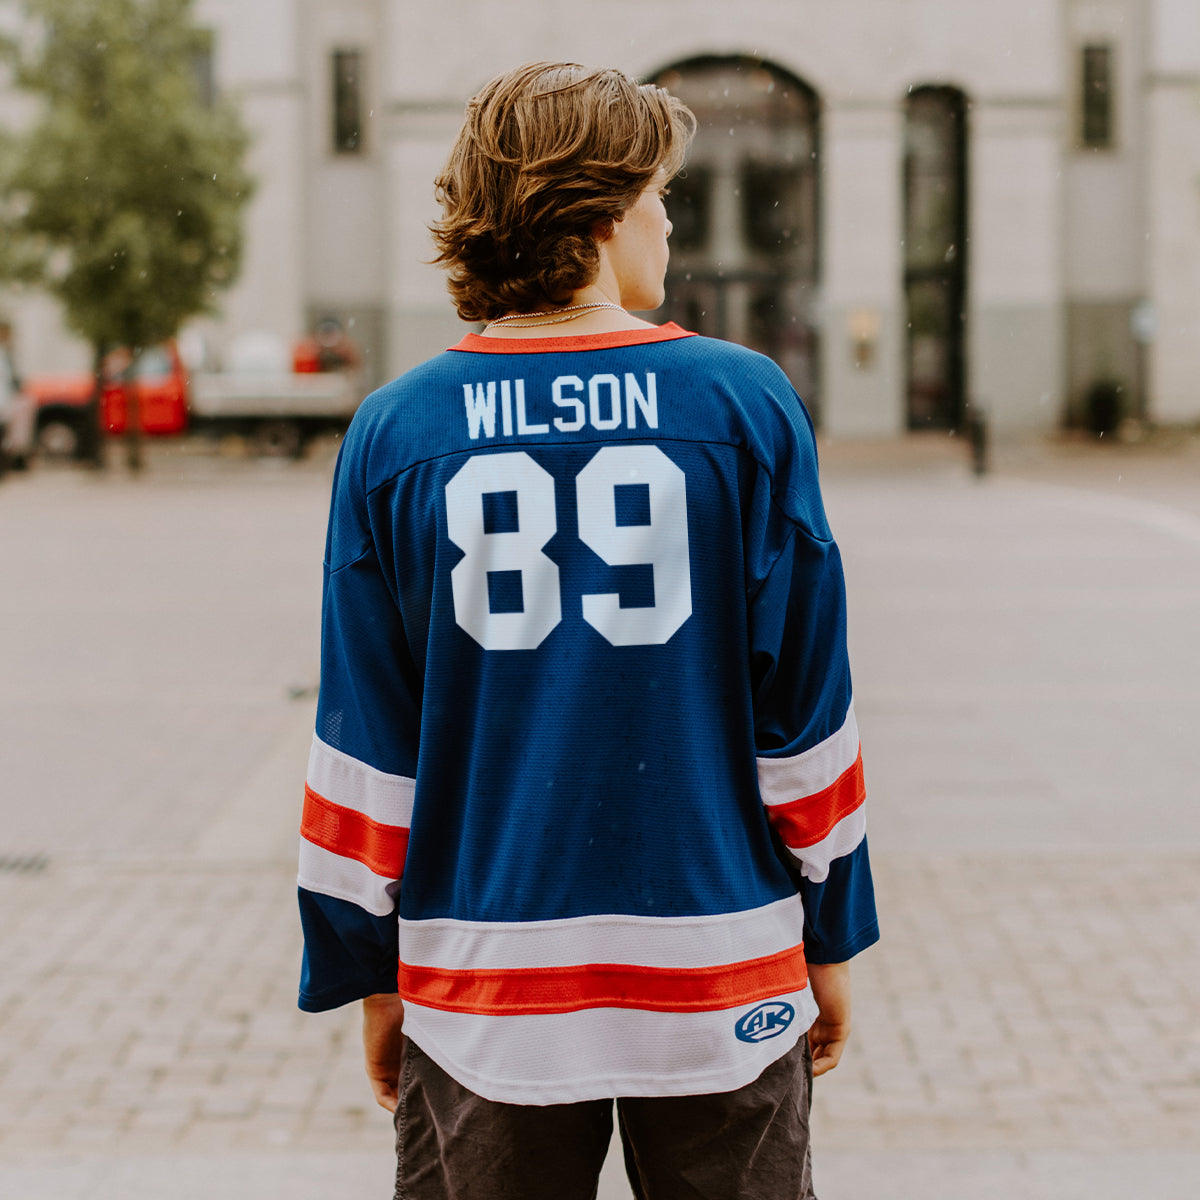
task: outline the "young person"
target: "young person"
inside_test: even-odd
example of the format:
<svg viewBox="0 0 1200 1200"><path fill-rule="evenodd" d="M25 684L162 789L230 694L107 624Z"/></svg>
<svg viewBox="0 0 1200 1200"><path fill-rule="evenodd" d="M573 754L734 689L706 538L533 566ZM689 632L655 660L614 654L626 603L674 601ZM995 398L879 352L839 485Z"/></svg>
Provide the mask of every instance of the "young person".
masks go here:
<svg viewBox="0 0 1200 1200"><path fill-rule="evenodd" d="M662 89L569 64L532 64L495 79L475 97L437 189L444 213L433 232L459 314L486 327L366 399L339 454L326 553L321 694L305 799L299 893L306 942L300 1007L315 1011L362 999L367 1071L378 1102L396 1113L398 1197L593 1198L616 1104L630 1179L639 1198L812 1196L807 1133L810 1079L838 1064L850 1027L848 960L878 937L864 831L862 767L847 664L842 567L821 506L812 425L786 377L764 356L630 315L662 304L671 226L662 199L694 129L690 112Z"/></svg>

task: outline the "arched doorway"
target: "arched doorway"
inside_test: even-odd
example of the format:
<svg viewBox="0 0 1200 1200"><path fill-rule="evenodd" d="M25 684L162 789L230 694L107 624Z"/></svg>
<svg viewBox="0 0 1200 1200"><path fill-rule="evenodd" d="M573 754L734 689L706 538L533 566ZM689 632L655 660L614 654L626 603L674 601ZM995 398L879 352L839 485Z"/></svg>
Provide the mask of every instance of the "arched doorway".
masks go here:
<svg viewBox="0 0 1200 1200"><path fill-rule="evenodd" d="M904 201L905 205L904 280L907 315L907 422L910 429L958 429L965 413L965 343L967 208L967 101L962 91L947 87L922 87L911 90L905 105Z"/></svg>
<svg viewBox="0 0 1200 1200"><path fill-rule="evenodd" d="M675 65L661 72L656 81L681 98L696 113L698 129L684 173L672 182L667 205L673 228L665 316L694 331L737 342L769 355L783 368L816 418L819 411L818 383L817 290L819 280L818 195L819 103L811 87L758 58L707 57Z"/></svg>

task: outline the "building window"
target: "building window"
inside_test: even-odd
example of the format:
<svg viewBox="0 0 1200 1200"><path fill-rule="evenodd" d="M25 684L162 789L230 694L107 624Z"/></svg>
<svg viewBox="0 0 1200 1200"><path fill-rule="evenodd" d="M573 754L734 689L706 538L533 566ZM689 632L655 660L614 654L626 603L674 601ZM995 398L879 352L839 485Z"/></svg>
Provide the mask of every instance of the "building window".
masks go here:
<svg viewBox="0 0 1200 1200"><path fill-rule="evenodd" d="M358 50L340 49L332 53L332 91L333 149L336 154L361 154L364 148L363 123L364 112L363 97L363 53Z"/></svg>
<svg viewBox="0 0 1200 1200"><path fill-rule="evenodd" d="M910 429L957 429L962 425L966 406L965 330L968 199L967 194L968 98L959 90L936 85L911 88L906 103L904 176L905 221L904 278L907 319L908 424Z"/></svg>
<svg viewBox="0 0 1200 1200"><path fill-rule="evenodd" d="M1114 143L1114 117L1112 65L1112 46L1097 44L1083 47L1081 70L1081 115L1080 140L1083 147L1091 149L1109 149Z"/></svg>
<svg viewBox="0 0 1200 1200"><path fill-rule="evenodd" d="M656 319L674 320L692 331L740 343L770 356L781 366L818 420L820 273L818 202L820 100L811 87L778 67L757 58L705 56L668 67L657 79L690 106L700 123L684 171L671 181L667 209L673 227L666 303Z"/></svg>

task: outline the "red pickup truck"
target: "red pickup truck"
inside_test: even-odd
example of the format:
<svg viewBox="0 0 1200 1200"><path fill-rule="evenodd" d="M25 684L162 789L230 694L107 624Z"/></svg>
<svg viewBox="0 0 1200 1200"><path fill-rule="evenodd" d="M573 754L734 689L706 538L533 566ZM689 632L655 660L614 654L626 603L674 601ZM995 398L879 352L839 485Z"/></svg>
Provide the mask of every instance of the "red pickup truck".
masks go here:
<svg viewBox="0 0 1200 1200"><path fill-rule="evenodd" d="M39 449L56 456L70 457L78 453L84 438L85 423L95 390L95 379L88 373L63 373L29 377L22 389L36 404L36 438ZM189 377L173 342L146 350L139 359L134 380L142 430L149 435L177 434L189 428ZM128 352L120 349L107 356L103 365L99 423L104 432L118 435L126 430L126 396L120 380L129 363Z"/></svg>
<svg viewBox="0 0 1200 1200"><path fill-rule="evenodd" d="M361 398L356 373L296 371L188 372L173 342L144 350L137 363L134 382L142 431L151 436L180 434L188 430L218 436L233 434L248 438L256 451L263 454L299 456L312 438L326 432L344 432ZM34 376L26 380L24 390L36 403L37 449L57 457L76 457L83 451L95 384L89 373ZM120 377L129 364L128 351L117 350L104 361L100 407L100 428L108 434L123 434L127 423L126 400Z"/></svg>

